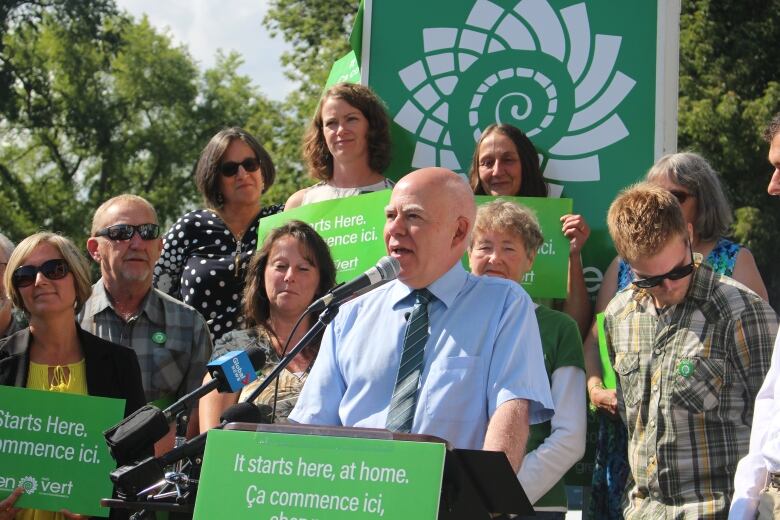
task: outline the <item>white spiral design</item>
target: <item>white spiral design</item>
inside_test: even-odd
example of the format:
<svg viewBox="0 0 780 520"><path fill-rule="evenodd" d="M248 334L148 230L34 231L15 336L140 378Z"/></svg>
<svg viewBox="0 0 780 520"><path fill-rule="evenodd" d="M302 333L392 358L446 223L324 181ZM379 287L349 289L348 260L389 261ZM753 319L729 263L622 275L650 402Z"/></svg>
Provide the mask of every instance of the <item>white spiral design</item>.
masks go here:
<svg viewBox="0 0 780 520"><path fill-rule="evenodd" d="M19 487L23 488L25 494L33 494L37 489L37 479L32 476L28 475L19 479L18 486Z"/></svg>
<svg viewBox="0 0 780 520"><path fill-rule="evenodd" d="M423 57L399 71L400 78L409 93L407 100L394 116L394 121L415 136L414 167L438 165L463 173L467 170L474 144L485 127L494 122L509 123L523 129L542 153L545 178L558 181L597 181L600 177L597 152L627 137L629 133L616 110L637 82L615 69L622 37L590 33L586 3L579 3L556 11L547 0L521 0L511 8L505 8L487 0L476 0L461 28L423 28Z"/></svg>

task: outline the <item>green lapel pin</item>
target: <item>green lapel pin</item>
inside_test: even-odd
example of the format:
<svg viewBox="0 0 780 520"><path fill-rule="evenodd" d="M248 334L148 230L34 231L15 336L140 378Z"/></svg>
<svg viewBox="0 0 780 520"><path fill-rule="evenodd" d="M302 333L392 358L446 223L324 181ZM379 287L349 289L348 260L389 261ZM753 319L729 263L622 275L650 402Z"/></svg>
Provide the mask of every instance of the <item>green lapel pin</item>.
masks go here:
<svg viewBox="0 0 780 520"><path fill-rule="evenodd" d="M678 374L683 377L686 378L690 377L693 374L695 365L690 359L684 359L679 362L677 369Z"/></svg>

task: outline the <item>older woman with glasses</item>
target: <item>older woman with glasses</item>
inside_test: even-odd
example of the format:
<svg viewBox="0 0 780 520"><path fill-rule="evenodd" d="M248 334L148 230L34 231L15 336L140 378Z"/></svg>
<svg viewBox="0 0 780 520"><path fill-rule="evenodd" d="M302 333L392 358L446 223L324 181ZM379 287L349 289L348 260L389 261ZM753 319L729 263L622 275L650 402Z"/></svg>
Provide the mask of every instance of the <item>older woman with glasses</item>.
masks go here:
<svg viewBox="0 0 780 520"><path fill-rule="evenodd" d="M193 307L205 317L214 342L230 330L237 328L242 320L239 310L246 264L257 246L257 229L261 218L282 211L281 205L262 206L261 197L274 183L275 169L270 156L260 143L242 128L232 127L220 131L211 139L202 152L196 168L196 182L208 208L190 212L181 217L165 235L162 254L155 268L154 283L157 288Z"/></svg>
<svg viewBox="0 0 780 520"><path fill-rule="evenodd" d="M748 249L726 238L732 222L731 208L716 173L706 159L695 153L683 152L663 156L651 167L646 176L646 180L665 189L675 196L680 204L684 217L692 232L691 251L701 254L705 261L716 273L727 275L740 282L767 301L767 292L753 257ZM622 518L621 501L628 473L626 429L617 416L617 399L615 389L605 389L599 353L597 326L595 320L590 332L584 341L588 395L591 402L601 413L590 505L592 518ZM602 312L615 294L632 284L646 288L662 282L661 278L636 280L627 262L616 256L606 271L596 302L596 312ZM663 276L675 280L690 274L689 265Z"/></svg>
<svg viewBox="0 0 780 520"><path fill-rule="evenodd" d="M534 508L536 518L551 520L562 520L566 517L567 505L563 476L584 454L586 431L586 404L581 391L585 388L585 377L581 338L575 321L566 314L538 305L535 312L539 328L547 374L556 411L551 421L531 426L522 464L517 476ZM474 274L504 278L520 283L533 266L537 251L543 243L543 236L535 215L526 207L501 199L479 206L469 249L469 263Z"/></svg>
<svg viewBox="0 0 780 520"><path fill-rule="evenodd" d="M91 289L88 263L71 241L56 234L41 232L27 238L18 245L8 261L3 278L6 291L14 306L22 310L29 318L29 326L0 340L0 385L25 387L32 389L125 399L125 417L145 403L139 365L135 354L132 350L103 340L82 330L76 322L76 315L90 295ZM64 518L62 513L22 511L18 518L55 519ZM6 501L0 502L0 519L11 510L16 497L12 496Z"/></svg>

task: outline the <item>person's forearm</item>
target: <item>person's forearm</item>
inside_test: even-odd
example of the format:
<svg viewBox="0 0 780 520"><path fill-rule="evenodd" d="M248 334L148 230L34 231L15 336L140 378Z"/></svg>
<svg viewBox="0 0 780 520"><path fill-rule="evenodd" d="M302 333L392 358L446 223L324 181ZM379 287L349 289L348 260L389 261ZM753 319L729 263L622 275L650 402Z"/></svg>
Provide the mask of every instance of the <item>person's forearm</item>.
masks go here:
<svg viewBox="0 0 780 520"><path fill-rule="evenodd" d="M580 255L576 254L569 257L568 282L568 296L565 301L563 308L564 312L573 318L577 323L581 336L584 338L592 319L591 307L584 279L584 274L582 262Z"/></svg>
<svg viewBox="0 0 780 520"><path fill-rule="evenodd" d="M515 399L502 403L496 410L487 428L483 449L489 451L504 451L515 473L520 469L527 442L529 429L528 406L528 401L524 399Z"/></svg>
<svg viewBox="0 0 780 520"><path fill-rule="evenodd" d="M238 401L239 393L220 393L215 390L207 394L200 399L198 411L199 415L199 428L201 433L205 432L214 427L220 423L220 417L225 410ZM208 382L212 378L209 374L204 379L204 383Z"/></svg>

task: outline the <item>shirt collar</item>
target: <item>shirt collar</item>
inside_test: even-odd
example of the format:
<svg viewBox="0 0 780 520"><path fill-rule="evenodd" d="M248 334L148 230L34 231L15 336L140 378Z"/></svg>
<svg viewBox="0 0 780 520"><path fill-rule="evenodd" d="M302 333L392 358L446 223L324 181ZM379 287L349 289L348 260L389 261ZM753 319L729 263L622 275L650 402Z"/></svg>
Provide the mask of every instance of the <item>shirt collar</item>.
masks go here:
<svg viewBox="0 0 780 520"><path fill-rule="evenodd" d="M427 288L436 298L444 304L445 308L449 308L455 301L457 297L467 280L468 274L463 267L459 260L455 265L450 268L445 274L430 284ZM413 303L413 289L397 281L391 289L389 294L394 310L406 306L408 306L409 301ZM406 305L401 305L403 301Z"/></svg>
<svg viewBox="0 0 780 520"><path fill-rule="evenodd" d="M102 277L93 285L92 294L87 305L85 305L84 312L85 318L91 318L107 309L119 316L116 312L109 296L105 288ZM141 304L138 316L145 314L152 323L159 324L164 322L164 318L159 305L155 305L157 295L154 293L155 289L151 286Z"/></svg>

